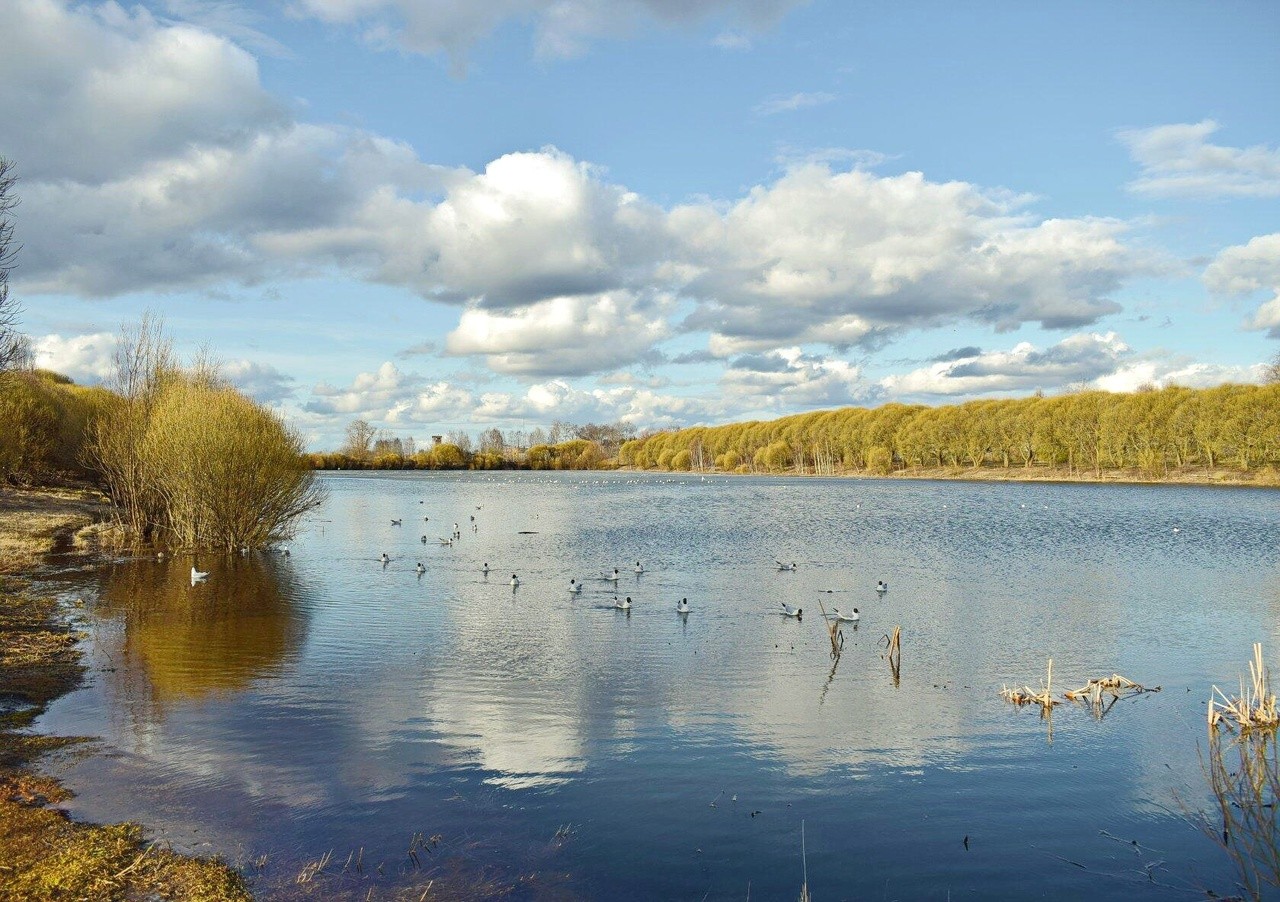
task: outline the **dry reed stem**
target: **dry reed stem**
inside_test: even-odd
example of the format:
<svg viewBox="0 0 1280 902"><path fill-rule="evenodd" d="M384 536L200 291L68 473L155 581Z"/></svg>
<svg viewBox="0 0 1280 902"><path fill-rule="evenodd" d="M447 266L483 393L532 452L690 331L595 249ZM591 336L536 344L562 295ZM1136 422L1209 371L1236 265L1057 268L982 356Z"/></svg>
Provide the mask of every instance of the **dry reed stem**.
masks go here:
<svg viewBox="0 0 1280 902"><path fill-rule="evenodd" d="M1249 663L1250 681L1247 687L1242 675L1240 679L1240 695L1230 698L1215 685L1208 704L1207 719L1211 730L1216 728L1239 729L1242 733L1257 729L1274 731L1280 724L1280 711L1277 707L1277 697L1271 690L1269 670L1264 666L1261 643L1253 643L1253 660Z"/></svg>
<svg viewBox="0 0 1280 902"><path fill-rule="evenodd" d="M1069 700L1082 702L1089 705L1095 715L1100 718L1121 698L1152 692L1161 691L1161 687L1147 688L1119 674L1113 674L1109 677L1091 679L1081 688L1064 692L1063 697ZM1109 694L1112 700L1104 705L1103 697L1104 693Z"/></svg>

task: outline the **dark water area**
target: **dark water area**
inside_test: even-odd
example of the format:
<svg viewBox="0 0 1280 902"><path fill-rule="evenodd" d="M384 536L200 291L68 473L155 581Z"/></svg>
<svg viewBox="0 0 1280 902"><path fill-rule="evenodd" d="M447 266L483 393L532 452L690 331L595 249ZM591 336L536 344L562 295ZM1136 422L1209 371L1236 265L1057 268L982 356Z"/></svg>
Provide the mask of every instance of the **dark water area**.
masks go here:
<svg viewBox="0 0 1280 902"><path fill-rule="evenodd" d="M115 561L95 573L61 576L60 590L87 602L91 680L40 719L41 730L102 737L91 753L61 763L77 818L140 821L177 848L253 863L254 889L266 897L297 895L301 868L332 850L322 894L387 897L436 879L516 884L515 899L745 899L795 899L806 867L813 899L1189 899L1234 889L1232 864L1187 815L1211 806L1200 762L1210 685L1234 687L1256 640L1280 649L1280 495L1248 489L774 479L622 474L331 474L328 495L288 554ZM1055 689L1116 672L1163 691L1119 702L1102 720L1068 703L1049 720L1000 700L1001 685L1039 685L1052 656ZM818 602L862 614L833 663ZM902 670L896 682L879 642L896 624L902 627ZM631 613L613 609L615 566ZM439 838L431 849L407 855L415 835ZM803 620L780 616L781 602L804 609ZM363 848L362 873L343 863ZM211 575L193 587L191 565Z"/></svg>

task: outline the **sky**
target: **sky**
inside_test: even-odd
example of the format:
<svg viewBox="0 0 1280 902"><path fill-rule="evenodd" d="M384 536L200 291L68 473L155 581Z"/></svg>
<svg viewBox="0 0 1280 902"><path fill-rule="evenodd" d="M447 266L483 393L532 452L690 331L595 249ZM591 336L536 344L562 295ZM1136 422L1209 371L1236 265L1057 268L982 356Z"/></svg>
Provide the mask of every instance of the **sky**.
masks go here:
<svg viewBox="0 0 1280 902"><path fill-rule="evenodd" d="M807 0L156 0L138 4L10 0L0 3L0 154L16 165L18 265L10 280L40 364L90 384L108 378L121 326L159 314L181 355L208 351L241 390L278 409L314 449L334 448L357 417L402 436L624 420L642 429L763 419L816 409L897 401L935 405L1044 392L1257 381L1280 347L1280 3L1148 1L1057 4Z"/></svg>

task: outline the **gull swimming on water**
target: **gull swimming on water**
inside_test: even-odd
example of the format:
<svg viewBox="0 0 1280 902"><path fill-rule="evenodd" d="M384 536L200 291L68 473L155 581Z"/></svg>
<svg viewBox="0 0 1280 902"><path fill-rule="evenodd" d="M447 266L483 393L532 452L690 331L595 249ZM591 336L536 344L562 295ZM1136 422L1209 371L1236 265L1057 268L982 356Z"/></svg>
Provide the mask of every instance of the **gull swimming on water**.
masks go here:
<svg viewBox="0 0 1280 902"><path fill-rule="evenodd" d="M424 565L420 562L418 562L415 569L418 574L420 575L424 573L426 569Z"/></svg>
<svg viewBox="0 0 1280 902"><path fill-rule="evenodd" d="M382 552L379 559L381 563L385 565L389 563L390 559L386 552Z"/></svg>
<svg viewBox="0 0 1280 902"><path fill-rule="evenodd" d="M614 582L618 582L620 578L619 570L616 567L613 571L612 575L605 574L602 578L605 580Z"/></svg>
<svg viewBox="0 0 1280 902"><path fill-rule="evenodd" d="M402 526L402 519L391 519L391 525L396 526Z"/></svg>
<svg viewBox="0 0 1280 902"><path fill-rule="evenodd" d="M780 602L783 616L794 617L798 619L802 618L802 608L795 608L785 603Z"/></svg>
<svg viewBox="0 0 1280 902"><path fill-rule="evenodd" d="M619 601L615 595L613 605L616 609L629 611L632 606L632 602L630 596L626 597L624 601Z"/></svg>
<svg viewBox="0 0 1280 902"><path fill-rule="evenodd" d="M520 580L518 576L513 573L510 584L514 588L520 586Z"/></svg>
<svg viewBox="0 0 1280 902"><path fill-rule="evenodd" d="M797 569L797 565L794 561L789 564L784 563L780 560L776 560L779 571L794 571Z"/></svg>
<svg viewBox="0 0 1280 902"><path fill-rule="evenodd" d="M686 614L691 611L687 598L683 598L677 605L677 613L682 614Z"/></svg>
<svg viewBox="0 0 1280 902"><path fill-rule="evenodd" d="M190 578L192 586L210 576L208 572L199 571L193 566L191 570Z"/></svg>
<svg viewBox="0 0 1280 902"><path fill-rule="evenodd" d="M483 575L487 576L490 570L489 566L486 561L482 567L481 571Z"/></svg>
<svg viewBox="0 0 1280 902"><path fill-rule="evenodd" d="M857 608L854 608L852 613L842 613L837 609L833 609L835 614L835 619L839 621L850 622L857 622L860 618L859 612Z"/></svg>
<svg viewBox="0 0 1280 902"><path fill-rule="evenodd" d="M569 592L572 594L579 594L582 589L582 584L577 582L576 579L571 578L569 586Z"/></svg>
<svg viewBox="0 0 1280 902"><path fill-rule="evenodd" d="M876 592L880 593L882 594L886 592L888 588L887 583L881 580L877 582L876 588Z"/></svg>
<svg viewBox="0 0 1280 902"><path fill-rule="evenodd" d="M637 561L635 565L634 572L640 574L644 572L644 569L640 561Z"/></svg>

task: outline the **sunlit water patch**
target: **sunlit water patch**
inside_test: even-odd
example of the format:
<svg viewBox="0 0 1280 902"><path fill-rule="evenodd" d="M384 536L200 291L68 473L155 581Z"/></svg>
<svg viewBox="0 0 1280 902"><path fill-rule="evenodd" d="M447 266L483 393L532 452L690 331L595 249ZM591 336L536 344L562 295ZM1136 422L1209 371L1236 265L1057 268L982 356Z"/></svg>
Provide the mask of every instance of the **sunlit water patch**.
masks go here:
<svg viewBox="0 0 1280 902"><path fill-rule="evenodd" d="M64 589L90 599L92 680L42 717L41 729L103 737L95 754L63 763L77 817L138 820L181 849L219 852L246 865L264 895L291 896L304 865L334 852L316 881L361 898L449 880L472 885L476 896L513 884L518 898L648 898L795 898L806 866L814 898L1180 898L1233 885L1229 861L1186 817L1207 800L1197 754L1209 684L1233 683L1255 640L1274 650L1280 604L1275 493L1197 488L899 482L589 474L340 474L324 478L330 494L288 554L115 561L91 577L63 576ZM1101 720L1065 706L1048 722L997 697L1002 684L1038 683L1051 656L1057 686L1117 671L1163 691L1123 702ZM819 605L862 613L832 660ZM881 638L898 624L904 640L899 680L882 657ZM782 603L805 609L803 620L781 616ZM634 600L630 613L613 608L614 595ZM211 576L191 586L192 563Z"/></svg>

